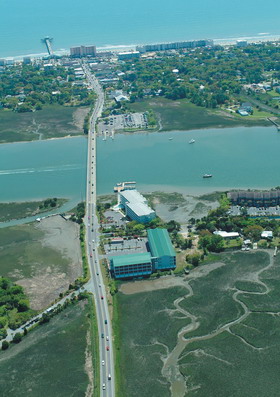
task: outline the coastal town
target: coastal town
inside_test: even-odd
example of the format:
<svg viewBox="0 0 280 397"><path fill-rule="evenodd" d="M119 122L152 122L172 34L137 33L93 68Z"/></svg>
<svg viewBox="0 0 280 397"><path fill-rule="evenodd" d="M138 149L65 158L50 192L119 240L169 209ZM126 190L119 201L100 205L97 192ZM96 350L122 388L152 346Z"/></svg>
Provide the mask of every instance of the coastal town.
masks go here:
<svg viewBox="0 0 280 397"><path fill-rule="evenodd" d="M80 190L74 199L68 195L29 200L3 200L0 204L0 344L1 348L0 365L19 355L22 349L34 348L33 358L52 340L50 352L53 361L59 348L63 357L78 357L79 373L70 383L65 395L70 395L71 382L81 381L82 396L193 396L192 391L202 389L203 394L209 386L206 380L197 379L194 366L204 373L213 367L215 384L220 382L217 376L225 364L234 368L227 384L222 385L223 395L229 395L229 388L234 388L239 364L245 367L250 358L253 374L256 350L267 361L272 347L266 335L268 325L273 331L272 340L278 338L278 275L280 235L280 188L269 181L264 189L249 185L229 186L218 181L226 160L222 148L216 165L211 163L196 169L196 163L204 162L198 148L205 146L205 154L220 143L204 140L209 128L217 130L229 127L267 128L276 140L280 126L280 81L279 64L280 42L276 40L252 43L242 39L224 46L212 40L199 40L140 45L129 51L98 51L95 45L72 46L67 54L56 56L51 37L45 37L42 43L48 51L47 56L0 60L0 140L3 145L13 142L39 143L59 137L60 141L80 136L85 143L81 167L76 158L62 169L46 164L37 167L42 176L77 170ZM196 195L179 189L167 191L155 179L149 192L137 179L118 180L118 167L129 177L147 162L151 171L159 167L156 153L149 164L148 143L144 143L141 160L137 162L136 151L128 154L122 147L130 138L160 136L152 151L166 150L160 157L176 166L171 178L175 179L176 170L180 167L180 134L184 137L185 157L189 156L193 163L190 167L196 184L200 183L201 193ZM101 181L99 158L104 154L106 169L115 182L105 194L99 194ZM9 177L37 173L30 165L15 170L3 169L3 174ZM148 379L151 367L155 368L150 380L141 385L136 373ZM9 397L7 381L0 381L0 390ZM69 185L74 184L74 177L64 177ZM179 164L168 154L173 150ZM223 343L227 344L229 355L222 349ZM195 134L198 129L205 133L203 137ZM168 174L170 166L159 171ZM52 184L49 177L44 184ZM43 356L50 361L45 350ZM184 170L187 180L189 170Z"/></svg>

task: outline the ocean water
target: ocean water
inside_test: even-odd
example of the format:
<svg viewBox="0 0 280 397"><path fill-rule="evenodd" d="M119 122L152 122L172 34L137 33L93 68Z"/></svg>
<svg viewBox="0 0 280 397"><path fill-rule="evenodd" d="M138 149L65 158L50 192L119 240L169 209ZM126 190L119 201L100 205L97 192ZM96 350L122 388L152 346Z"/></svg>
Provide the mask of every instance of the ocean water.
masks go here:
<svg viewBox="0 0 280 397"><path fill-rule="evenodd" d="M0 57L4 57L45 52L45 48L39 40L47 35L54 38L54 50L67 49L71 46L83 44L95 44L99 47L145 43L206 38L216 39L221 38L260 37L280 35L279 17L280 11L280 2L276 0L249 0L245 1L237 0L228 1L222 0L143 0L139 1L131 0L108 0L104 1L96 0L50 0L46 1L38 0L0 0Z"/></svg>
<svg viewBox="0 0 280 397"><path fill-rule="evenodd" d="M280 136L275 127L258 127L250 128L241 127L237 128L200 130L177 132L122 135L117 134L114 140L109 139L105 141L98 139L97 148L97 170L98 194L113 193L113 186L118 182L135 180L140 191L152 191L156 190L184 192L188 194L198 194L206 192L231 188L270 188L280 185L280 164L279 160ZM4 144L0 145L0 201L20 201L52 197L65 197L70 199L73 204L85 199L86 177L86 155L87 141L84 137L24 143ZM211 173L214 178L202 179L204 173ZM196 142L191 145L187 142L193 138Z"/></svg>

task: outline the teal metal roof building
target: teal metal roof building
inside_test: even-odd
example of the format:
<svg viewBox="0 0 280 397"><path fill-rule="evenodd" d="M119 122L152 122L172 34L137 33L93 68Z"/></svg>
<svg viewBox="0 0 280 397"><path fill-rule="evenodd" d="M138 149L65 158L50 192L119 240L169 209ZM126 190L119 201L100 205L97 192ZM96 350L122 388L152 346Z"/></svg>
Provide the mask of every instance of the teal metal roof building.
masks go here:
<svg viewBox="0 0 280 397"><path fill-rule="evenodd" d="M153 272L160 270L176 269L176 254L172 244L167 230L165 229L156 228L156 229L147 229L149 248L150 252L143 253L139 253L109 257L110 265L110 271L113 277L117 279L149 276Z"/></svg>
<svg viewBox="0 0 280 397"><path fill-rule="evenodd" d="M152 259L150 253L138 253L134 254L124 255L109 257L110 265L110 270L112 274L115 278L128 278L148 276L152 273Z"/></svg>
<svg viewBox="0 0 280 397"><path fill-rule="evenodd" d="M168 269L172 269L176 268L176 254L170 239L167 229L155 228L157 229L149 229L147 230L149 246L152 257L153 267L153 271Z"/></svg>

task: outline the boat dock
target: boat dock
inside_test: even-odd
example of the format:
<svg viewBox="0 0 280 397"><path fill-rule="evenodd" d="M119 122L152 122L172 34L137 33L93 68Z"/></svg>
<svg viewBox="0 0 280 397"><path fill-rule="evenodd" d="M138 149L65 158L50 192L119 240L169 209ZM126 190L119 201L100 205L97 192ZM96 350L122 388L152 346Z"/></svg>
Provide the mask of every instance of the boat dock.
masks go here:
<svg viewBox="0 0 280 397"><path fill-rule="evenodd" d="M136 189L136 182L134 181L130 182L125 182L117 183L115 187L114 188L114 192L118 192L126 190L132 190Z"/></svg>
<svg viewBox="0 0 280 397"><path fill-rule="evenodd" d="M269 120L272 124L276 126L278 132L279 130L280 132L280 126L275 120L271 118L267 118L267 120Z"/></svg>

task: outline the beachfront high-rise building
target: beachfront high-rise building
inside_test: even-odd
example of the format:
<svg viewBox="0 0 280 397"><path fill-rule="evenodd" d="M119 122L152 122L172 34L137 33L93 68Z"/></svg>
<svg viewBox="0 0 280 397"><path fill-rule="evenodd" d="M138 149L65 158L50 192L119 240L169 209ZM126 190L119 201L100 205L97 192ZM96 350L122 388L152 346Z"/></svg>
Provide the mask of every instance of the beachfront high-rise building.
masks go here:
<svg viewBox="0 0 280 397"><path fill-rule="evenodd" d="M249 43L245 40L237 40L236 45L236 47L241 48L246 47L248 44Z"/></svg>
<svg viewBox="0 0 280 397"><path fill-rule="evenodd" d="M23 64L31 64L32 62L31 63L31 58L29 57L24 57L23 60Z"/></svg>
<svg viewBox="0 0 280 397"><path fill-rule="evenodd" d="M118 53L118 56L119 60L128 60L136 58L140 58L140 52L138 51L131 51L127 52L122 52Z"/></svg>
<svg viewBox="0 0 280 397"><path fill-rule="evenodd" d="M211 46L215 45L214 44L213 40L208 39L206 40L196 40L192 41L176 42L167 43L153 44L149 44L141 46L136 46L136 51L143 53L151 51L162 51L175 50L202 47Z"/></svg>
<svg viewBox="0 0 280 397"><path fill-rule="evenodd" d="M88 46L80 45L82 46L75 47L71 47L70 50L70 56L75 57L92 56L96 56L96 46L92 45Z"/></svg>

